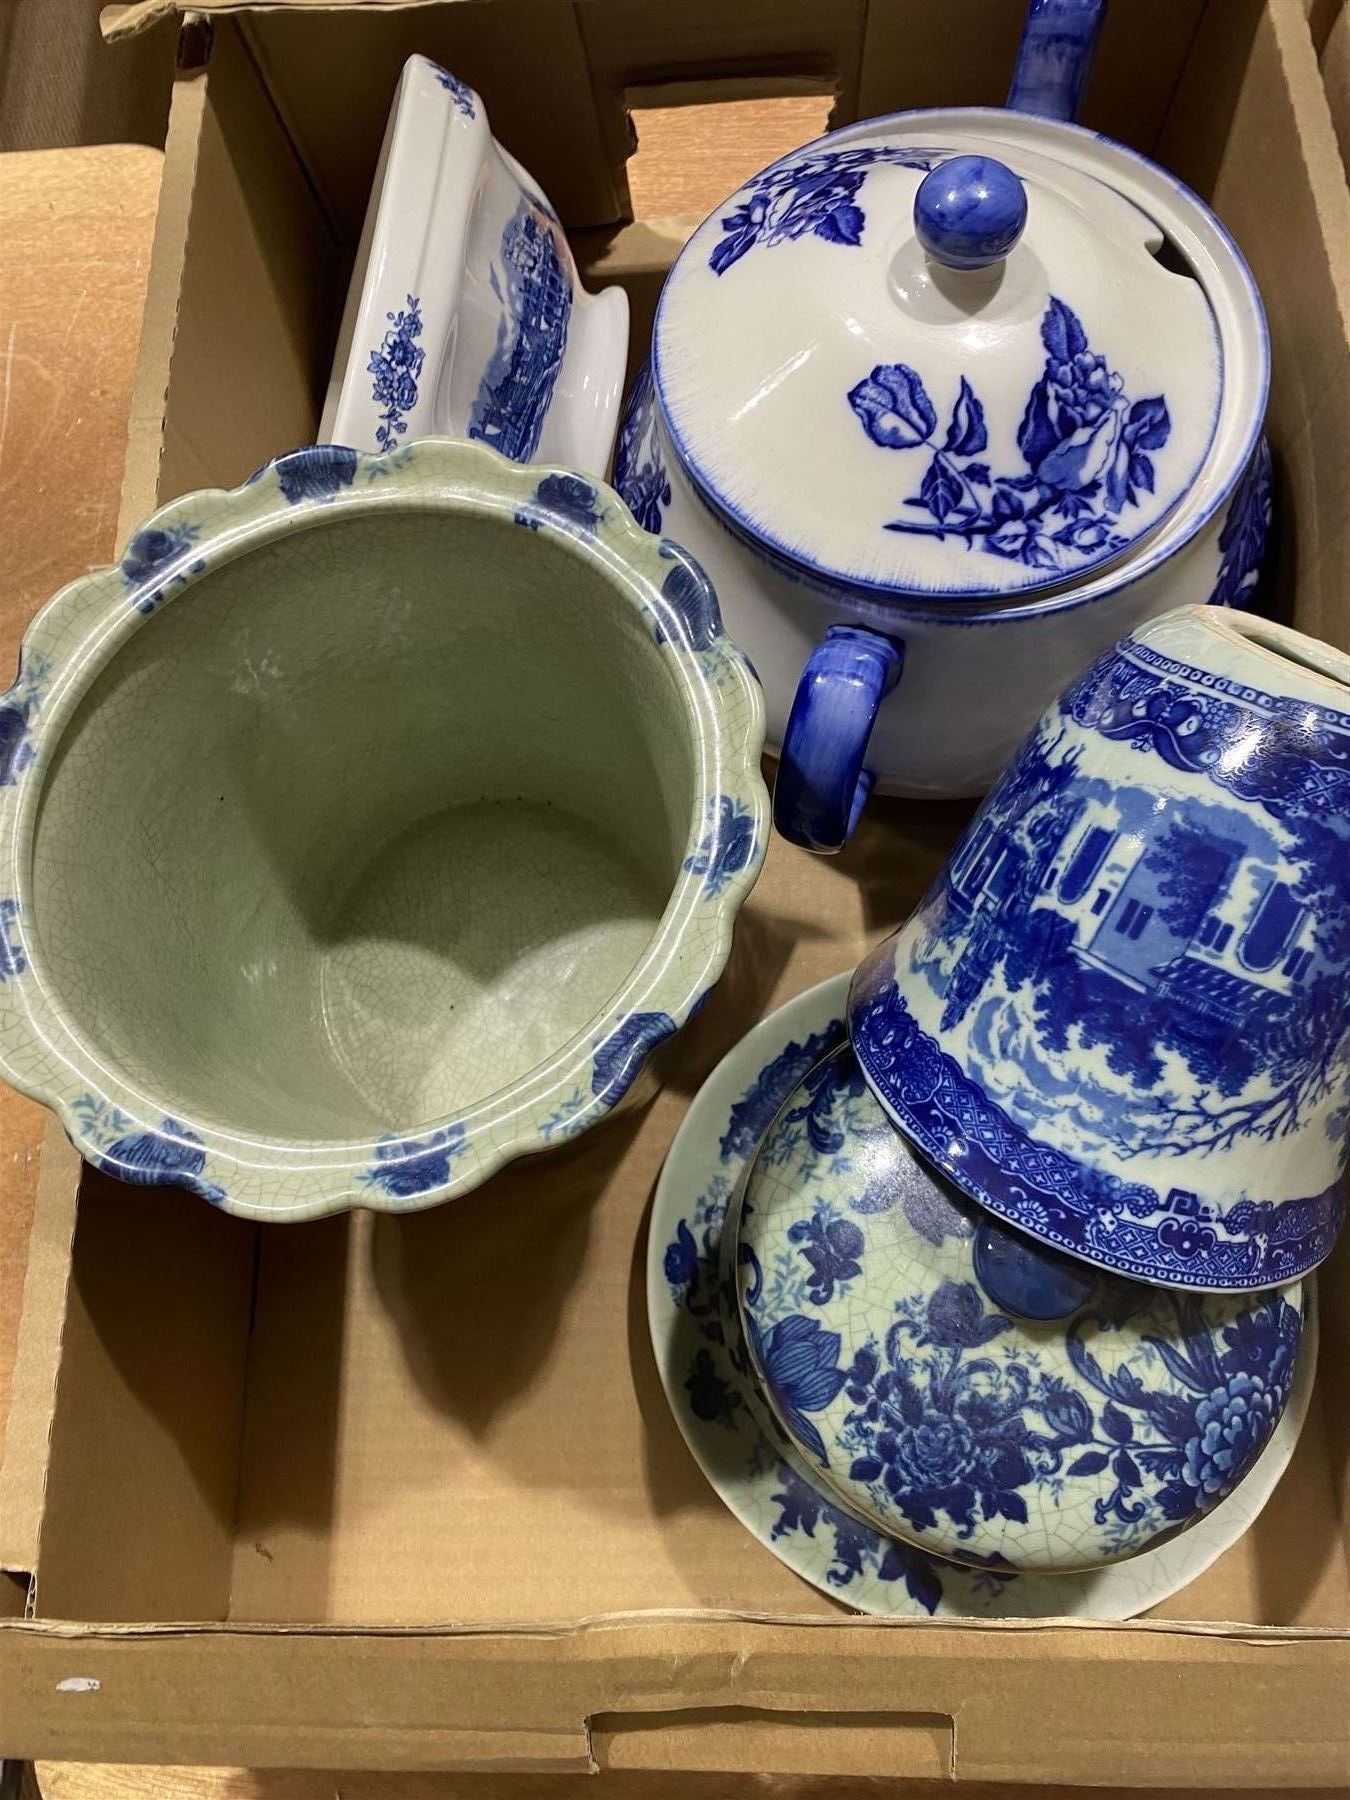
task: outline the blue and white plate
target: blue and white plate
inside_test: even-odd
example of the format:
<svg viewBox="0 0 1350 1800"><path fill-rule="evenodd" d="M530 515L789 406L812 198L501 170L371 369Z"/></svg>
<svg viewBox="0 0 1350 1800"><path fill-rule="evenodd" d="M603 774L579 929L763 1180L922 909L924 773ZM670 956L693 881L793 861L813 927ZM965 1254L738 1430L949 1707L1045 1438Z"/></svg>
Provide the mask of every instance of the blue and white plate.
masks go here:
<svg viewBox="0 0 1350 1800"><path fill-rule="evenodd" d="M782 1561L822 1591L867 1612L889 1616L1129 1618L1157 1605L1197 1577L1254 1522L1288 1463L1301 1430L1314 1375L1316 1334L1310 1286L1304 1343L1289 1403L1269 1443L1238 1490L1184 1534L1123 1561L1086 1572L1018 1575L956 1565L873 1530L837 1503L796 1450L768 1432L752 1382L736 1370L725 1341L718 1290L722 1224L737 1184L783 1102L811 1066L844 1042L848 975L840 975L793 999L745 1036L704 1083L671 1147L655 1196L649 1237L648 1304L656 1360L675 1417L698 1464L729 1509Z"/></svg>

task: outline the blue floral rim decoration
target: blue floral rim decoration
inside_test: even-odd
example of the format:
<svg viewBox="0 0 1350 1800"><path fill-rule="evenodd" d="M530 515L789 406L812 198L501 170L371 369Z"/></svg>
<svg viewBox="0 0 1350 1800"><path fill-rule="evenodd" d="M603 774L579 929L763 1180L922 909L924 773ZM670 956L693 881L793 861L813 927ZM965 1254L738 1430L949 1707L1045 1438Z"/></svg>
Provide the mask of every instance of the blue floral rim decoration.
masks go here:
<svg viewBox="0 0 1350 1800"><path fill-rule="evenodd" d="M309 446L273 460L236 489L184 496L162 509L133 535L117 565L82 577L58 594L28 630L16 683L0 697L0 859L12 867L15 843L30 828L47 756L81 697L130 634L143 628L162 605L181 604L198 576L291 532L300 513L363 515L402 488L431 486L496 508L503 523L546 534L607 574L647 630L651 655L669 661L672 683L702 743L702 792L660 927L662 953L645 956L608 1008L505 1096L488 1096L455 1117L349 1144L309 1145L248 1140L152 1106L91 1054L56 1013L23 888L0 894L0 1072L17 1088L54 1108L77 1148L99 1167L130 1182L181 1185L235 1214L264 1220L318 1216L354 1205L389 1208L425 1206L477 1185L503 1163L577 1136L624 1101L654 1050L704 1004L729 955L733 919L759 872L768 840L768 802L760 767L764 722L762 695L746 660L725 635L711 587L691 557L638 526L613 490L564 469L518 465L481 443L425 439L369 455L335 444ZM33 1025L50 1021L50 1039Z"/></svg>

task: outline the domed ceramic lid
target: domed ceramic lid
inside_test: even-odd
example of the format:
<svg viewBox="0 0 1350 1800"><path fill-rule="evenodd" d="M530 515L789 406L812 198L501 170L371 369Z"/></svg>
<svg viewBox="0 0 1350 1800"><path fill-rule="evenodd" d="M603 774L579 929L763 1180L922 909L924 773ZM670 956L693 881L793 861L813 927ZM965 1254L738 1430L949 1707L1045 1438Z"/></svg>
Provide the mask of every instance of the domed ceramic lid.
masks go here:
<svg viewBox="0 0 1350 1800"><path fill-rule="evenodd" d="M1164 234L1134 205L1064 161L1030 148L1000 145L1008 163L977 153L978 127L944 131L947 143L916 143L879 125L877 136L813 144L759 173L691 237L664 287L654 335L654 378L676 453L690 479L734 526L807 574L877 592L972 600L1072 584L1125 555L1164 520L1195 481L1213 436L1223 378L1216 326L1202 284L1156 259Z"/></svg>
<svg viewBox="0 0 1350 1800"><path fill-rule="evenodd" d="M974 1207L911 1151L867 1088L847 1047L820 1062L789 1099L766 1136L748 1178L736 1249L740 1318L768 1403L796 1446L849 1508L881 1530L955 1560L1041 1571L1080 1569L1126 1557L1197 1520L1238 1484L1269 1438L1288 1398L1302 1329L1302 1287L1241 1295L1183 1294L1123 1281L1047 1252Z"/></svg>

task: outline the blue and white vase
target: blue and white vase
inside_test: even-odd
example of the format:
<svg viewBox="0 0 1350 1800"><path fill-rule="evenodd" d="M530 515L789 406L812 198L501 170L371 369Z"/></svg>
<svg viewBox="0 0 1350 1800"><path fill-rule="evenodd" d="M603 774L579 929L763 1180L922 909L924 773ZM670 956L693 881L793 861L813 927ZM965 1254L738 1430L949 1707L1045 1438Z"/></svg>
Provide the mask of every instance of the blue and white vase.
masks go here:
<svg viewBox="0 0 1350 1800"><path fill-rule="evenodd" d="M371 452L390 452L414 438L434 435L476 438L516 461L556 461L598 478L607 471L621 396L628 340L628 297L618 286L592 296L583 289L558 215L533 179L492 136L482 98L467 84L425 56L414 55L404 64L378 161L320 426L320 440Z"/></svg>
<svg viewBox="0 0 1350 1800"><path fill-rule="evenodd" d="M990 794L916 914L858 967L849 999L850 1036L867 1081L899 1128L969 1196L1049 1246L1138 1279L1195 1290L1258 1289L1302 1275L1328 1255L1343 1215L1350 1095L1350 657L1293 631L1234 612L1194 606L1154 622L1105 655L1050 708Z"/></svg>
<svg viewBox="0 0 1350 1800"><path fill-rule="evenodd" d="M712 576L730 629L754 661L766 689L770 743L781 748L775 816L785 835L816 850L841 846L871 789L919 797L982 793L1052 696L1127 629L1181 602L1245 603L1256 578L1270 505L1270 465L1261 434L1269 378L1263 306L1243 257L1212 212L1171 176L1135 152L1068 123L1087 73L1102 0L1037 0L1007 109L945 108L862 121L803 147L753 177L694 233L671 271L657 310L650 367L635 385L621 429L615 484L644 522L685 544Z"/></svg>
<svg viewBox="0 0 1350 1800"><path fill-rule="evenodd" d="M817 1064L790 1096L766 1135L746 1181L724 1293L734 1352L753 1367L762 1406L802 1458L814 1484L876 1529L945 1558L1007 1572L1057 1573L1098 1567L1155 1546L1206 1516L1242 1481L1270 1439L1291 1392L1303 1334L1305 1297L1300 1283L1249 1295L1178 1294L1105 1275L1043 1250L982 1212L914 1152L869 1091L854 1052L845 1046Z"/></svg>

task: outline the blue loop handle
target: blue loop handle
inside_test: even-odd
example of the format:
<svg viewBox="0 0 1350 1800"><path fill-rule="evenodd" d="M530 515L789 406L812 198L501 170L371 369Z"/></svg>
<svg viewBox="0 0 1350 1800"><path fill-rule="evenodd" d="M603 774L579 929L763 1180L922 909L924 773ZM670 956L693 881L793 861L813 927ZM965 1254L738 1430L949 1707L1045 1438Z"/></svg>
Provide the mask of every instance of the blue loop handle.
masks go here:
<svg viewBox="0 0 1350 1800"><path fill-rule="evenodd" d="M856 826L874 780L862 763L882 698L897 684L903 668L904 644L857 626L831 626L806 662L785 731L774 792L774 818L779 833L792 842L816 852L833 853L841 849Z"/></svg>
<svg viewBox="0 0 1350 1800"><path fill-rule="evenodd" d="M1104 17L1106 0L1030 0L1007 104L1009 108L1056 120L1071 121L1076 119L1091 70Z"/></svg>

